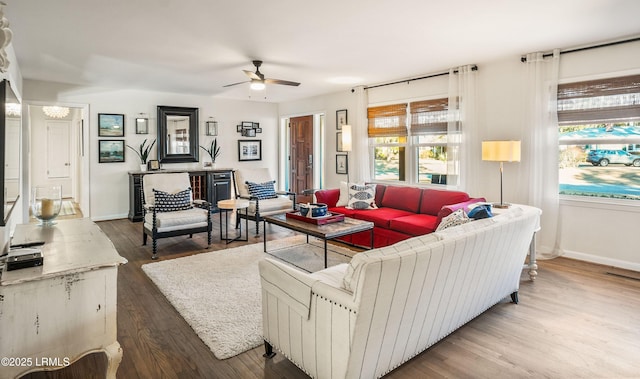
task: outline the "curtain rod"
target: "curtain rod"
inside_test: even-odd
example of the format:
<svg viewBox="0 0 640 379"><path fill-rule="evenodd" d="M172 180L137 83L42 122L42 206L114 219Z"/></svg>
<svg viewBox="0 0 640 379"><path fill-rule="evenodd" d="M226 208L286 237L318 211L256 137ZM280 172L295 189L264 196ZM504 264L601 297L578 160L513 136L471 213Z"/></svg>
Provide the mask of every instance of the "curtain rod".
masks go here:
<svg viewBox="0 0 640 379"><path fill-rule="evenodd" d="M393 82L370 86L368 86L364 87L365 90L375 88L381 87L398 84L411 82L440 76L449 75L449 71L445 72L444 72L432 74L420 77L412 78L404 80L401 80ZM473 70L471 71L477 71L478 69L477 65L473 65L471 69ZM458 73L458 70L454 70L454 73Z"/></svg>
<svg viewBox="0 0 640 379"><path fill-rule="evenodd" d="M628 39L611 42L595 45L571 49L560 51L560 54L564 54L582 51L598 48L605 47L613 46L621 44L633 42L640 41L640 37L635 37ZM553 53L546 53L542 55L544 59L545 58L553 56ZM521 56L521 62L526 62L527 60L526 56Z"/></svg>

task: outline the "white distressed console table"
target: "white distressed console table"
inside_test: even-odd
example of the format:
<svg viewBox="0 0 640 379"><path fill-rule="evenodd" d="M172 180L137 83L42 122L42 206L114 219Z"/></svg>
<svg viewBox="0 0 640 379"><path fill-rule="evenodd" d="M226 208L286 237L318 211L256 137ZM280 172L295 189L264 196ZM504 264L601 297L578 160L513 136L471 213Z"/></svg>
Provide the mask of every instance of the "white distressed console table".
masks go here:
<svg viewBox="0 0 640 379"><path fill-rule="evenodd" d="M128 261L119 255L112 243L95 223L88 219L61 220L51 227L32 225L17 225L12 241L13 245L37 241L46 241L42 248L44 262L42 266L11 271L2 271L0 279L0 358L2 362L0 378L18 377L32 371L55 370L69 365L89 353L104 352L108 359L106 378L114 378L122 357L122 350L117 340L117 274L118 266Z"/></svg>

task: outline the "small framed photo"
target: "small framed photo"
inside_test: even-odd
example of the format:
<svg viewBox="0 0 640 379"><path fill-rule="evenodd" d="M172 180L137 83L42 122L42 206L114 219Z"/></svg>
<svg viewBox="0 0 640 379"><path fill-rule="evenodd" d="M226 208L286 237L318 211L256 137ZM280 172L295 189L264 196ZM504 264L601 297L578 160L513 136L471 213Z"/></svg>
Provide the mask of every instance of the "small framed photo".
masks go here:
<svg viewBox="0 0 640 379"><path fill-rule="evenodd" d="M262 128L255 128L255 132L258 133L262 133Z"/></svg>
<svg viewBox="0 0 640 379"><path fill-rule="evenodd" d="M343 109L341 110L337 110L336 113L336 129L338 130L342 130L342 125L344 125L348 123L347 116L347 109Z"/></svg>
<svg viewBox="0 0 640 379"><path fill-rule="evenodd" d="M255 137L256 135L256 129L244 129L242 132L242 136L245 137Z"/></svg>
<svg viewBox="0 0 640 379"><path fill-rule="evenodd" d="M158 160L149 160L147 164L148 171L149 170L159 170L160 168L160 164Z"/></svg>
<svg viewBox="0 0 640 379"><path fill-rule="evenodd" d="M337 154L336 157L336 174L348 174L348 162L347 155L345 154Z"/></svg>
<svg viewBox="0 0 640 379"><path fill-rule="evenodd" d="M237 132L242 132L243 129L242 124L238 124L237 127Z"/></svg>
<svg viewBox="0 0 640 379"><path fill-rule="evenodd" d="M242 124L241 123L243 129L252 129L254 124L255 123L251 122L243 121Z"/></svg>
<svg viewBox="0 0 640 379"><path fill-rule="evenodd" d="M218 134L218 126L217 121L207 121L206 124L206 135L209 136L217 136Z"/></svg>
<svg viewBox="0 0 640 379"><path fill-rule="evenodd" d="M262 160L262 140L238 140L238 161L258 161Z"/></svg>
<svg viewBox="0 0 640 379"><path fill-rule="evenodd" d="M258 129L259 127L259 123L254 122L252 128L254 129Z"/></svg>
<svg viewBox="0 0 640 379"><path fill-rule="evenodd" d="M99 163L112 163L125 162L125 157L124 140L99 140Z"/></svg>
<svg viewBox="0 0 640 379"><path fill-rule="evenodd" d="M342 132L337 132L336 135L336 151L339 152L343 152L342 136Z"/></svg>
<svg viewBox="0 0 640 379"><path fill-rule="evenodd" d="M136 134L148 134L149 132L149 119L147 118L136 118Z"/></svg>
<svg viewBox="0 0 640 379"><path fill-rule="evenodd" d="M99 113L98 116L99 137L124 137L125 118L123 114L111 114Z"/></svg>

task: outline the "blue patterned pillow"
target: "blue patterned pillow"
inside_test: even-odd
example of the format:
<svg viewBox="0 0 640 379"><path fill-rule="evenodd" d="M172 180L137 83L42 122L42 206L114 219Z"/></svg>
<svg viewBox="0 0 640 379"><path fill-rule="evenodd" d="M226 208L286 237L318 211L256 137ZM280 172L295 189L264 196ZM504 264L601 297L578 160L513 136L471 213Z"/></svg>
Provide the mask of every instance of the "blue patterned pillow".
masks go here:
<svg viewBox="0 0 640 379"><path fill-rule="evenodd" d="M184 210L193 208L191 201L192 198L191 193L191 188L172 194L166 192L153 189L155 201L155 207L158 212L170 212Z"/></svg>
<svg viewBox="0 0 640 379"><path fill-rule="evenodd" d="M270 181L262 183L256 183L247 181L246 183L248 188L249 194L254 197L260 200L273 198L277 198L275 191L274 184L275 186L275 181Z"/></svg>
<svg viewBox="0 0 640 379"><path fill-rule="evenodd" d="M346 208L351 209L377 209L375 202L375 198L376 184L359 185L355 184L349 184L349 199Z"/></svg>

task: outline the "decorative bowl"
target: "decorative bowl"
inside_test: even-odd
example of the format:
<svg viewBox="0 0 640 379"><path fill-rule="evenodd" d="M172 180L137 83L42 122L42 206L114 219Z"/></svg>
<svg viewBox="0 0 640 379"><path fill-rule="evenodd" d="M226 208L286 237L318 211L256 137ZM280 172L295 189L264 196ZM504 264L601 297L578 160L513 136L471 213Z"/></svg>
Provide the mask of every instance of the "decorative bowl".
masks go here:
<svg viewBox="0 0 640 379"><path fill-rule="evenodd" d="M328 212L327 208L327 204L321 203L309 203L303 204L302 202L299 206L301 215L308 217L322 217L326 216ZM309 214L309 210L312 212Z"/></svg>

